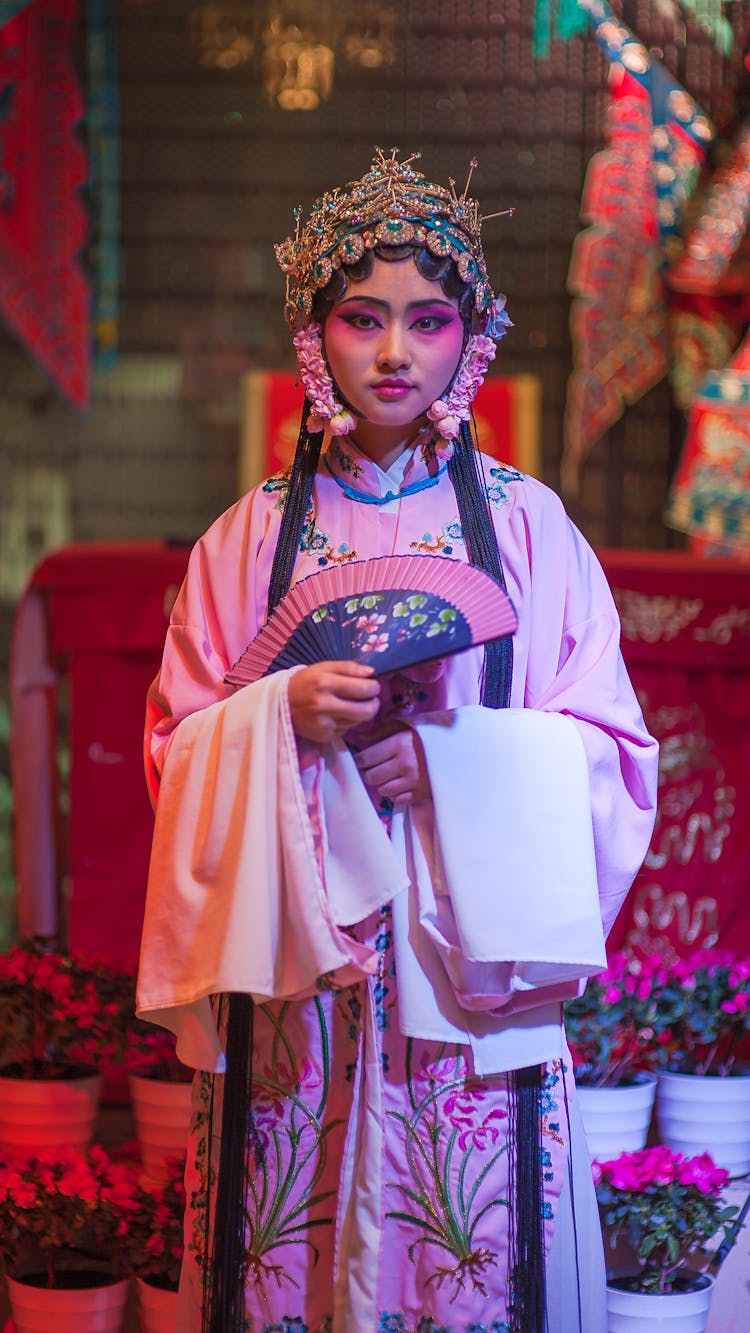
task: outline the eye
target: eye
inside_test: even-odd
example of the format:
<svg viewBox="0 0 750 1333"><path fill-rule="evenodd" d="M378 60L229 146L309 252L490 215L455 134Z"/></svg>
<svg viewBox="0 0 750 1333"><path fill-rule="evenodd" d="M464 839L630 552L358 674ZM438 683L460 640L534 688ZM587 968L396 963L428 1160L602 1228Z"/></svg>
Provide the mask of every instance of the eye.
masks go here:
<svg viewBox="0 0 750 1333"><path fill-rule="evenodd" d="M375 315L367 312L357 312L349 314L342 314L340 317L353 328L368 331L380 327L380 323Z"/></svg>
<svg viewBox="0 0 750 1333"><path fill-rule="evenodd" d="M450 322L450 318L439 315L431 315L420 316L415 322L413 327L419 331L430 332L436 331L443 328Z"/></svg>

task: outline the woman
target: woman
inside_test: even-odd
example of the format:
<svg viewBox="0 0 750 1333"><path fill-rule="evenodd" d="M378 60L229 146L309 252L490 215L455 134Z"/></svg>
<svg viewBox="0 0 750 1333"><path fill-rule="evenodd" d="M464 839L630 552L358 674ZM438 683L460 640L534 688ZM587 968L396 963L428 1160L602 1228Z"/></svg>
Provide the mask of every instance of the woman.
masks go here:
<svg viewBox="0 0 750 1333"><path fill-rule="evenodd" d="M394 153L378 155L362 180L324 196L277 254L288 281L287 302L307 402L294 466L243 497L197 544L171 621L161 673L150 695L147 755L158 805L139 985L139 1012L174 1029L184 1061L201 1070L187 1172L189 1208L179 1330L323 1333L605 1330L601 1239L562 1031L560 1002L604 964L603 940L645 852L653 821L657 757L620 659L617 617L601 569L554 494L539 483L474 452L468 424L471 400L509 322L486 277L476 201L431 183ZM316 571L377 556L416 553L479 565L506 587L519 616L516 636L380 679L371 668L334 660L280 671L237 690L231 670L291 584Z"/></svg>

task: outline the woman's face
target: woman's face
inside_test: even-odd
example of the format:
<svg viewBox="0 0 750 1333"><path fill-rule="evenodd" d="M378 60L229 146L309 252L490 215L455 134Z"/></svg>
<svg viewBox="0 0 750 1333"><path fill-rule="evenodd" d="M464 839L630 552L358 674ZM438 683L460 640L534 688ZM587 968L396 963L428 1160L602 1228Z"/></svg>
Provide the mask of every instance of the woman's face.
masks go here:
<svg viewBox="0 0 750 1333"><path fill-rule="evenodd" d="M345 295L334 305L325 322L324 341L330 372L346 399L366 423L376 428L402 429L421 418L434 400L445 394L459 365L464 339L464 327L458 311L458 301L445 295L439 282L427 279L420 274L411 256L394 263L375 258L371 276L359 282L350 282Z"/></svg>

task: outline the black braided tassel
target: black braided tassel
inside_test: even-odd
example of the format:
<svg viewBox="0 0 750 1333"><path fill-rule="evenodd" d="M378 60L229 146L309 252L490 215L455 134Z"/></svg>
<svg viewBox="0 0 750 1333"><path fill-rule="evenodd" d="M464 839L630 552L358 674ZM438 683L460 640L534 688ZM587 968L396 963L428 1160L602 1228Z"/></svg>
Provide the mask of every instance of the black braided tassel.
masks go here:
<svg viewBox="0 0 750 1333"><path fill-rule="evenodd" d="M244 1315L244 1294L246 1255L246 1203L251 1168L260 1150L252 1117L252 1070L253 1002L249 995L236 993L221 998L226 1007L226 1074L212 1077L209 1123L213 1123L217 1077L223 1078L219 1163L211 1260L204 1263L202 1333L242 1333L246 1326ZM290 474L289 487L276 546L269 586L269 615L290 587L311 496L323 438L322 432L310 435L306 429L311 405L305 397L297 446Z"/></svg>
<svg viewBox="0 0 750 1333"><path fill-rule="evenodd" d="M509 1073L511 1180L509 1283L511 1295L511 1328L514 1333L544 1333L546 1326L546 1298L540 1105L542 1068L538 1066ZM470 563L486 570L506 589L506 583L477 448L468 423L462 421L460 434L447 467L456 495L463 535ZM481 699L484 706L494 708L509 707L512 681L513 653L511 636L486 644Z"/></svg>
<svg viewBox="0 0 750 1333"><path fill-rule="evenodd" d="M456 496L463 535L470 562L493 576L505 590L506 584L495 532L491 518L484 480L480 472L478 458L468 423L462 421L460 435L448 464L448 471ZM502 639L492 641L485 646L482 703L488 707L507 707L510 702L513 662L512 638L505 635Z"/></svg>
<svg viewBox="0 0 750 1333"><path fill-rule="evenodd" d="M229 1005L226 1029L226 1071L223 1076L223 1096L219 1163L211 1258L204 1263L202 1333L242 1333L246 1329L244 1295L247 1240L245 1232L246 1204L253 1132L252 1111L252 1086L253 1001L249 995L234 993L221 999ZM213 1100L218 1076L214 1075L209 1123L213 1120ZM209 1164L212 1147L210 1138L207 1149Z"/></svg>
<svg viewBox="0 0 750 1333"><path fill-rule="evenodd" d="M546 1333L546 1293L544 1241L541 1113L542 1065L513 1071L509 1129L510 1161L512 1180L509 1280L510 1308L509 1316L512 1333Z"/></svg>
<svg viewBox="0 0 750 1333"><path fill-rule="evenodd" d="M307 423L310 411L310 401L305 396L297 445L289 479L289 486L275 551L270 579L267 615L271 614L291 585L295 561L298 554L306 516L309 508L323 440L323 433L308 434Z"/></svg>

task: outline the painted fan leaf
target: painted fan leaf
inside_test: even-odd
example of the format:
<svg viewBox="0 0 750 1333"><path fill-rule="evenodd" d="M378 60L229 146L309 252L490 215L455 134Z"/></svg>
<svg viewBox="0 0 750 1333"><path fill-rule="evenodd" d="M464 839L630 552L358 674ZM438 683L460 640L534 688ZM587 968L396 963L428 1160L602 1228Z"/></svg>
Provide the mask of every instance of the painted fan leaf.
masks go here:
<svg viewBox="0 0 750 1333"><path fill-rule="evenodd" d="M464 562L443 557L418 555L382 557L335 566L309 576L293 586L225 678L230 684L245 685L277 670L325 660L350 660L372 665L380 676L454 653L515 631L518 617L506 592L491 575Z"/></svg>

